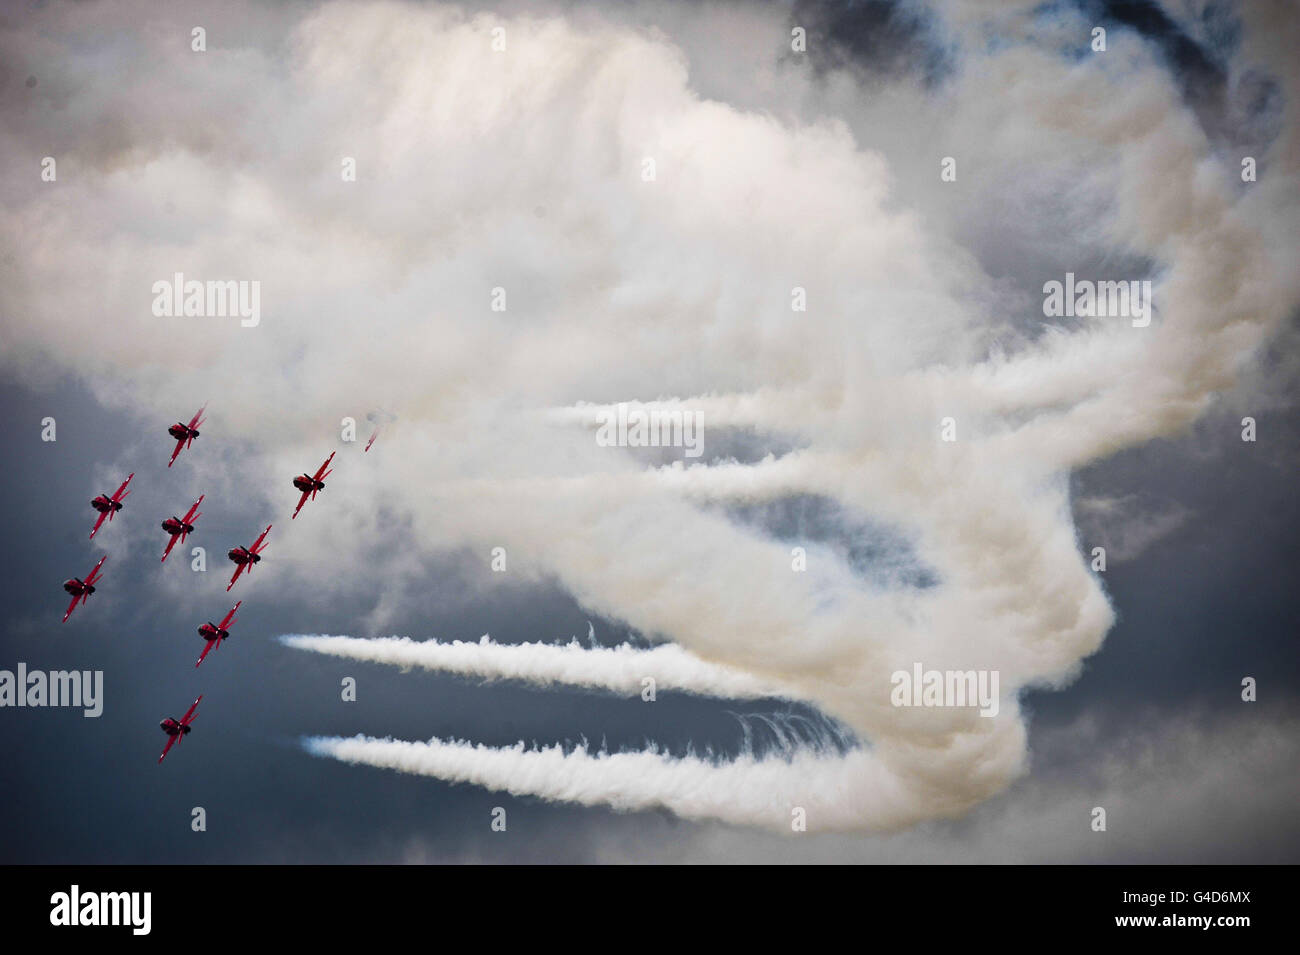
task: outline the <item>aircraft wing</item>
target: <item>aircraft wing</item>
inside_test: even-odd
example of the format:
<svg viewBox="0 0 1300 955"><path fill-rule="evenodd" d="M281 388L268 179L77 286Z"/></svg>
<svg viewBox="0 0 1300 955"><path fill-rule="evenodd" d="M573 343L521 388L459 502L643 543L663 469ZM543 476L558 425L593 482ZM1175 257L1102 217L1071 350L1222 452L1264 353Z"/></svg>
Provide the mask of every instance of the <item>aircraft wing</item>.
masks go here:
<svg viewBox="0 0 1300 955"><path fill-rule="evenodd" d="M199 499L195 501L181 521L184 524L192 523L193 520L197 518L196 510L201 503L205 496L206 495L200 495Z"/></svg>
<svg viewBox="0 0 1300 955"><path fill-rule="evenodd" d="M227 591L228 593L248 565L247 563L237 563L235 571L227 587Z"/></svg>
<svg viewBox="0 0 1300 955"><path fill-rule="evenodd" d="M130 492L126 490L127 487L134 475L133 471L112 496L111 500L115 502L119 502L125 498Z"/></svg>
<svg viewBox="0 0 1300 955"><path fill-rule="evenodd" d="M100 569L106 560L108 555L106 555L100 559L92 570L87 576L84 581L87 586L94 585L98 579Z"/></svg>
<svg viewBox="0 0 1300 955"><path fill-rule="evenodd" d="M291 519L295 518L307 500L311 492L309 491L303 491Z"/></svg>
<svg viewBox="0 0 1300 955"><path fill-rule="evenodd" d="M106 518L113 513L111 509L104 512L100 512L99 516L90 534L90 539L93 539L95 535L102 525Z"/></svg>
<svg viewBox="0 0 1300 955"><path fill-rule="evenodd" d="M188 426L191 429L196 429L201 422L201 416L206 408L206 404L199 409L199 410L191 419Z"/></svg>
<svg viewBox="0 0 1300 955"><path fill-rule="evenodd" d="M241 599L227 614L218 626L218 629L227 629L233 622L235 618L235 614L242 602Z"/></svg>
<svg viewBox="0 0 1300 955"><path fill-rule="evenodd" d="M263 542L269 533L272 525L269 525L259 536L249 549L250 553L259 555L263 546Z"/></svg>
<svg viewBox="0 0 1300 955"><path fill-rule="evenodd" d="M165 561L173 548L182 535L179 533L172 534L163 554L160 562L165 562Z"/></svg>
<svg viewBox="0 0 1300 955"><path fill-rule="evenodd" d="M172 747L181 737L182 734L178 733L169 737L164 749L157 762L161 764Z"/></svg>
<svg viewBox="0 0 1300 955"><path fill-rule="evenodd" d="M181 726L187 725L193 721L193 715L202 698L201 694L192 704L180 721Z"/></svg>
<svg viewBox="0 0 1300 955"><path fill-rule="evenodd" d="M314 476L314 480L321 480L324 474L336 452L332 452L331 454L320 467Z"/></svg>
<svg viewBox="0 0 1300 955"><path fill-rule="evenodd" d="M77 605L79 600L81 600L81 595L74 596L62 619L62 622L66 622Z"/></svg>
<svg viewBox="0 0 1300 955"><path fill-rule="evenodd" d="M214 638L208 641L196 663L196 668L200 665L212 649L221 642L219 638Z"/></svg>
<svg viewBox="0 0 1300 955"><path fill-rule="evenodd" d="M186 439L182 438L177 440L177 444L169 461L168 467L170 468L174 463L182 449L184 448Z"/></svg>

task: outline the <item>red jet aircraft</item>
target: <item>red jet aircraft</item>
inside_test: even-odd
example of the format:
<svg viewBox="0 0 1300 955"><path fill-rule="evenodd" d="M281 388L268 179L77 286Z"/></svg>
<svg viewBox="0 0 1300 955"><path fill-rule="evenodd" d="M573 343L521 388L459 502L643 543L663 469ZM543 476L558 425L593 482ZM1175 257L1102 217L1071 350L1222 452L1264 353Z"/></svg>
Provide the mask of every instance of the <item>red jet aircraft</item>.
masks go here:
<svg viewBox="0 0 1300 955"><path fill-rule="evenodd" d="M396 420L396 416L386 411L379 410L371 412L367 414L367 419L375 424L374 429L363 451L368 452L386 424Z"/></svg>
<svg viewBox="0 0 1300 955"><path fill-rule="evenodd" d="M251 574L251 567L262 560L260 554L265 546L264 541L272 525L268 526L250 548L236 547L228 552L228 558L237 565L235 571L227 588L228 593L244 571L248 569Z"/></svg>
<svg viewBox="0 0 1300 955"><path fill-rule="evenodd" d="M98 580L100 570L108 555L102 557L85 579L71 578L63 583L63 587L73 598L61 621L65 623L79 603L84 603L96 589L95 584Z"/></svg>
<svg viewBox="0 0 1300 955"><path fill-rule="evenodd" d="M199 436L198 426L203 423L202 417L206 404L193 416L188 425L178 422L168 428L168 433L177 440L177 444L169 462L168 467L170 468L183 448L191 446L194 439Z"/></svg>
<svg viewBox="0 0 1300 955"><path fill-rule="evenodd" d="M89 535L92 540L106 518L111 522L115 513L123 508L122 500L131 493L126 489L134 475L133 471L112 496L102 494L91 500L91 505L100 515Z"/></svg>
<svg viewBox="0 0 1300 955"><path fill-rule="evenodd" d="M301 491L302 495L291 518L295 518L310 496L313 501L318 491L324 488L324 480L332 471L327 469L336 452L333 452L320 467L314 476L304 473L294 478L292 482L295 488Z"/></svg>
<svg viewBox="0 0 1300 955"><path fill-rule="evenodd" d="M170 737L158 761L160 765L173 745L179 740L190 733L195 711L202 698L201 694L179 721L169 717L160 722L160 728Z"/></svg>
<svg viewBox="0 0 1300 955"><path fill-rule="evenodd" d="M165 560L179 539L182 543L189 533L194 531L194 524L201 515L197 510L205 495L201 495L186 513L183 518L171 517L161 522L161 526L171 537L160 562Z"/></svg>
<svg viewBox="0 0 1300 955"><path fill-rule="evenodd" d="M210 650L217 646L229 636L229 628L234 622L236 612L242 603L242 599L232 608L219 624L214 624L209 621L198 628L198 634L208 642L196 664L196 668L201 664Z"/></svg>

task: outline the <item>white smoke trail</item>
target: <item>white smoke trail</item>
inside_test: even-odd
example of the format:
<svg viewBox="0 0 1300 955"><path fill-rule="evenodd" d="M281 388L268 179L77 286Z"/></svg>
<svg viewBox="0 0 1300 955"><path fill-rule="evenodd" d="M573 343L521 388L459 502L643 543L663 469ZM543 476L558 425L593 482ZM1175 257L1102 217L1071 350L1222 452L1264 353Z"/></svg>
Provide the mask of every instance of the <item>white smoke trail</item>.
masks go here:
<svg viewBox="0 0 1300 955"><path fill-rule="evenodd" d="M517 680L540 685L560 684L601 689L624 696L640 696L650 678L656 692L666 690L729 699L776 697L794 698L791 690L738 669L705 661L672 643L643 649L626 643L612 647L585 647L575 640L563 645L542 643L500 644L485 635L478 642L425 640L417 641L403 637L368 639L334 635L284 635L279 638L286 646L340 657L406 667L411 666L491 680Z"/></svg>
<svg viewBox="0 0 1300 955"><path fill-rule="evenodd" d="M429 740L425 743L359 736L350 738L314 737L303 741L307 752L348 762L433 777L453 783L466 783L518 795L631 811L664 808L683 818L697 820L722 818L737 824L792 832L795 822L806 820L808 831L845 831L877 826L893 828L919 820L916 803L891 782L889 774L863 750L841 756L799 751L786 758L742 755L725 763L692 755L678 758L654 752L607 753L553 746L529 750L524 744L498 748L462 741Z"/></svg>

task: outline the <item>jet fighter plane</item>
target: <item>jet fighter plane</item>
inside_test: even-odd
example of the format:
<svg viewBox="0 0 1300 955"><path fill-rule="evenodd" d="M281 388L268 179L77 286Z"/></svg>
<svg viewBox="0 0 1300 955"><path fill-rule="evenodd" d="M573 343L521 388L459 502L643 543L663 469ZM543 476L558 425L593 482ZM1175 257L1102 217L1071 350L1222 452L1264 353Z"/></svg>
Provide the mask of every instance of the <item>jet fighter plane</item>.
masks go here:
<svg viewBox="0 0 1300 955"><path fill-rule="evenodd" d="M228 551L228 558L237 565L235 571L227 588L228 593L242 574L246 569L250 572L253 565L260 562L261 558L260 553L265 547L265 539L272 525L268 526L250 547L237 547Z"/></svg>
<svg viewBox="0 0 1300 955"><path fill-rule="evenodd" d="M294 478L292 482L295 488L302 492L301 497L291 518L295 518L310 496L313 501L318 491L324 488L324 480L332 471L327 469L336 452L332 452L314 475L309 475L305 472Z"/></svg>
<svg viewBox="0 0 1300 955"><path fill-rule="evenodd" d="M199 436L198 426L203 423L202 415L206 407L206 403L193 417L188 424L177 422L168 428L168 433L178 441L168 465L169 469L173 465L182 449L190 447L194 439Z"/></svg>
<svg viewBox="0 0 1300 955"><path fill-rule="evenodd" d="M95 592L100 570L108 555L101 558L84 580L75 577L63 582L63 589L72 595L72 600L61 622L65 622L80 603L85 603L89 596Z"/></svg>
<svg viewBox="0 0 1300 955"><path fill-rule="evenodd" d="M199 635L207 641L206 645L196 664L196 669L203 661L209 651L216 647L229 636L229 629L233 624L236 612L242 603L242 599L232 608L219 624L214 624L209 621L198 628Z"/></svg>
<svg viewBox="0 0 1300 955"><path fill-rule="evenodd" d="M162 522L160 526L171 536L160 562L165 560L178 540L184 542L189 533L194 532L194 524L201 515L197 510L205 495L200 495L199 499L194 502L183 518L170 517Z"/></svg>
<svg viewBox="0 0 1300 955"><path fill-rule="evenodd" d="M160 765L173 745L191 732L195 711L202 698L201 694L179 721L169 717L160 722L160 727L168 736L168 740L158 761Z"/></svg>
<svg viewBox="0 0 1300 955"><path fill-rule="evenodd" d="M106 518L111 522L115 513L123 508L123 499L130 494L127 487L134 475L133 471L112 496L101 494L91 500L90 505L100 514L89 536L92 540Z"/></svg>

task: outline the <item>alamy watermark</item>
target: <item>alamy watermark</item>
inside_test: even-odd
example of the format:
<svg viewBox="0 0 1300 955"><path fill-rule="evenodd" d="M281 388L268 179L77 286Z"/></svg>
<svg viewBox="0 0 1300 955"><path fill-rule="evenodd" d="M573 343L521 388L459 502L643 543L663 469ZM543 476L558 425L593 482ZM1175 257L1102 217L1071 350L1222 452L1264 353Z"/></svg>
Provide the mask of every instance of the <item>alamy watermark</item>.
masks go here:
<svg viewBox="0 0 1300 955"><path fill-rule="evenodd" d="M896 707L979 707L981 717L995 717L999 710L999 670L925 670L920 662L915 662L911 671L897 670L891 676L891 704Z"/></svg>
<svg viewBox="0 0 1300 955"><path fill-rule="evenodd" d="M601 408L596 415L597 424L596 443L602 447L682 447L687 458L699 457L703 450L703 417L701 412L692 410L631 407L628 403L620 403L614 408Z"/></svg>
<svg viewBox="0 0 1300 955"><path fill-rule="evenodd" d="M1146 327L1150 324L1152 311L1151 281L1147 280L1098 281L1076 280L1073 272L1067 272L1064 283L1052 279L1043 285L1044 300L1043 311L1046 317L1130 317L1133 327Z"/></svg>
<svg viewBox="0 0 1300 955"><path fill-rule="evenodd" d="M0 670L0 707L67 707L84 708L83 717L96 718L101 715L103 706L103 671L28 671L26 664L19 661L16 671Z"/></svg>
<svg viewBox="0 0 1300 955"><path fill-rule="evenodd" d="M134 935L148 935L151 930L151 891L111 892L82 892L78 884L73 884L68 892L57 892L51 895L50 924L54 926L130 926Z"/></svg>
<svg viewBox="0 0 1300 955"><path fill-rule="evenodd" d="M241 317L241 327L256 327L260 322L260 280L211 280L204 282L196 280L185 280L184 274L177 272L171 280L161 279L152 284L153 295L152 312L157 317Z"/></svg>

